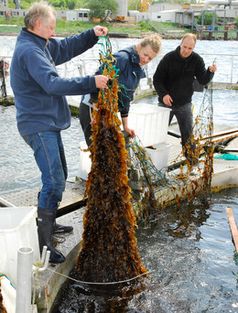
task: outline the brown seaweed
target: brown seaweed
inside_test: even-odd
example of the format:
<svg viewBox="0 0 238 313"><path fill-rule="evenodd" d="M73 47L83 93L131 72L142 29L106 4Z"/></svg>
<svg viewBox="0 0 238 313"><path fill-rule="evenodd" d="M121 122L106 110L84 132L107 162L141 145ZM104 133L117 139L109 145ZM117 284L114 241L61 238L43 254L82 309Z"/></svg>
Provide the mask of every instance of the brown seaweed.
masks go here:
<svg viewBox="0 0 238 313"><path fill-rule="evenodd" d="M86 184L86 193L88 197L87 205L84 217L84 228L82 244L77 264L77 276L82 280L93 282L109 282L126 280L137 276L147 271L143 264L137 247L136 230L136 220L132 204L131 190L128 183L127 168L127 160L128 156L125 144L125 140L120 127L121 122L118 117L118 81L115 67L107 60L102 74L110 76L110 87L100 92L98 97L98 101L95 109L93 113L92 134L92 143L90 147L92 163L91 171Z"/></svg>
<svg viewBox="0 0 238 313"><path fill-rule="evenodd" d="M1 280L0 282L0 312L3 313L7 313L7 311L4 305L3 304L3 299L1 291Z"/></svg>

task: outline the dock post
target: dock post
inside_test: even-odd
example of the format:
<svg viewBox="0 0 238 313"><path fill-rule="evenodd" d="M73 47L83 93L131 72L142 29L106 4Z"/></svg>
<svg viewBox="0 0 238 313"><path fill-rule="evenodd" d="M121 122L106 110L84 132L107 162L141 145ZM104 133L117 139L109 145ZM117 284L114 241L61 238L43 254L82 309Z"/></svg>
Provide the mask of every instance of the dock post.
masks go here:
<svg viewBox="0 0 238 313"><path fill-rule="evenodd" d="M226 29L224 32L224 40L228 40L228 31Z"/></svg>
<svg viewBox="0 0 238 313"><path fill-rule="evenodd" d="M17 265L17 277L16 300L16 309L15 313L29 313L31 312L31 308L32 286L32 275L33 253L33 249L24 247L25 248L21 248L18 250Z"/></svg>

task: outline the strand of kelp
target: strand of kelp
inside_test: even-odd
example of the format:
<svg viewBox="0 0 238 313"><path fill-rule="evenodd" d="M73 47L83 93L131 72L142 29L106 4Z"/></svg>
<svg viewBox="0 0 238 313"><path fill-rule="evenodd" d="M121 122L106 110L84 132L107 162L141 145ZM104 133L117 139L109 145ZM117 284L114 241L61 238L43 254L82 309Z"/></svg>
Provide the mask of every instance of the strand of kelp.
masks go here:
<svg viewBox="0 0 238 313"><path fill-rule="evenodd" d="M82 244L77 264L77 275L80 279L90 281L105 282L125 280L142 274L147 271L142 262L139 254L135 232L136 228L136 220L131 200L131 190L128 183L127 168L128 155L125 146L125 140L120 128L121 123L118 117L118 70L116 67L116 61L112 54L108 38L103 38L106 42L106 49L100 55L101 73L110 77L110 83L107 89L99 92L95 110L93 111L92 132L92 143L90 147L92 163L91 171L86 184L86 193L88 197L87 205L84 217L84 228Z"/></svg>
<svg viewBox="0 0 238 313"><path fill-rule="evenodd" d="M6 309L3 303L3 299L1 291L1 280L0 283L0 312L3 313L7 313Z"/></svg>

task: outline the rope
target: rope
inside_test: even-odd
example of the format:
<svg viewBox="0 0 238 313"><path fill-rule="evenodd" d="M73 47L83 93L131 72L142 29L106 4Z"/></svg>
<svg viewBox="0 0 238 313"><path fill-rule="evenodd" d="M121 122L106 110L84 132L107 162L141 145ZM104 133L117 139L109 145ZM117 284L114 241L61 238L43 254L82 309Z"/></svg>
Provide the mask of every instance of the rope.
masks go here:
<svg viewBox="0 0 238 313"><path fill-rule="evenodd" d="M15 289L16 289L12 282L11 281L8 276L2 273L0 273L0 281L5 278L9 281L11 286Z"/></svg>
<svg viewBox="0 0 238 313"><path fill-rule="evenodd" d="M64 277L72 281L76 282L80 284L91 285L113 285L127 283L131 281L135 280L143 276L150 274L155 271L148 271L144 273L138 275L132 278L125 280L118 281L114 282L91 282L78 280L63 274L56 271L52 270L49 268L47 268L47 270L54 273L59 275L60 276Z"/></svg>

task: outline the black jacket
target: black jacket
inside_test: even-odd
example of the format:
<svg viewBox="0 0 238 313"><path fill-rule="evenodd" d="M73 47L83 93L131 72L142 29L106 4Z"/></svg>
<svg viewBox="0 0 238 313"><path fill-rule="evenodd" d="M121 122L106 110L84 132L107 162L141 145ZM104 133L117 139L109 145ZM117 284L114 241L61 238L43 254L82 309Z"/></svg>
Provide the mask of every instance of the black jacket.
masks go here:
<svg viewBox="0 0 238 313"><path fill-rule="evenodd" d="M197 79L200 84L205 85L213 78L214 74L209 71L209 69L206 69L203 59L197 53L193 52L189 57L184 59L180 55L180 46L175 50L168 53L163 57L159 64L153 77L153 83L159 97L159 102L163 103L163 98L167 93L172 97L173 101L173 106L177 107L183 105L192 101L193 89L193 82L195 78Z"/></svg>

